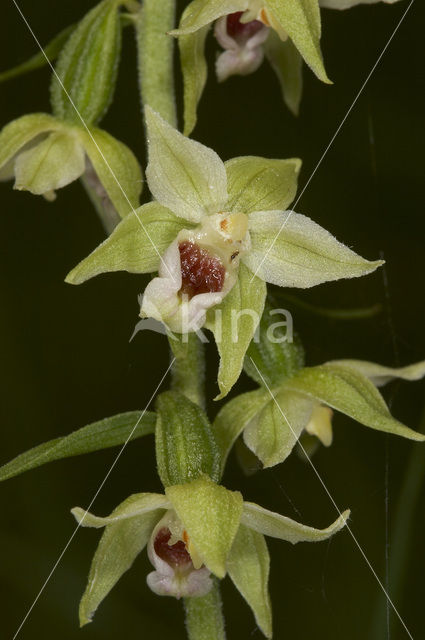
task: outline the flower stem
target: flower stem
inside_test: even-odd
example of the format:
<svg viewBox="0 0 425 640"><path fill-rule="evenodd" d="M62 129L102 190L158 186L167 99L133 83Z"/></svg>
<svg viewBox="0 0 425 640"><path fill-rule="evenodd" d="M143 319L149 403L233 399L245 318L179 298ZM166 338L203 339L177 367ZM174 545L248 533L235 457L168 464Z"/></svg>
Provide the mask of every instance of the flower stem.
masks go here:
<svg viewBox="0 0 425 640"><path fill-rule="evenodd" d="M205 357L203 344L195 333L190 333L183 336L175 335L175 339L169 338L171 350L175 358L175 361L172 368L172 389L181 393L203 408L205 407L204 381L205 379Z"/></svg>
<svg viewBox="0 0 425 640"><path fill-rule="evenodd" d="M96 175L91 165L88 165L86 172L81 178L82 184L100 219L107 234L110 235L121 219L117 211L108 197L106 192Z"/></svg>
<svg viewBox="0 0 425 640"><path fill-rule="evenodd" d="M148 105L157 112L173 126L177 127L174 81L174 38L166 33L174 28L175 16L175 0L144 0L142 9L138 12L135 24L137 37L139 81L142 105Z"/></svg>
<svg viewBox="0 0 425 640"><path fill-rule="evenodd" d="M184 603L186 614L186 626L189 640L225 640L224 619L222 613L222 606L218 580L214 578L214 584L212 589L206 596L189 598L185 599Z"/></svg>

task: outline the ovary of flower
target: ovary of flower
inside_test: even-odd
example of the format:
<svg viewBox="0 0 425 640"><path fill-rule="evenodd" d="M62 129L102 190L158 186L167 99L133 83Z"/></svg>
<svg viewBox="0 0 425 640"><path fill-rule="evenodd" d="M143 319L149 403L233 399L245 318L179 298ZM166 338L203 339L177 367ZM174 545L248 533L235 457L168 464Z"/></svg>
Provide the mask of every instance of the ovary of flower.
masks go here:
<svg viewBox="0 0 425 640"><path fill-rule="evenodd" d="M184 332L198 330L205 322L206 313L209 308L220 303L234 285L237 279L240 256L250 249L250 238L248 230L248 219L245 214L237 212L231 213L221 212L203 218L200 224L194 230L182 230L163 256L159 270L159 276L151 281L145 291L141 306L141 317L151 317L165 323L171 331Z"/></svg>

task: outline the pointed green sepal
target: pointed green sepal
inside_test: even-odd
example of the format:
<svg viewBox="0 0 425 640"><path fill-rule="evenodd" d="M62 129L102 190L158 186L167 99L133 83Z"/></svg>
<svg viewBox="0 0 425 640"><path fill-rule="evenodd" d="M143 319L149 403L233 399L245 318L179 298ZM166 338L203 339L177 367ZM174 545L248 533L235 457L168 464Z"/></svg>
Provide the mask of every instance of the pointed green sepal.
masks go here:
<svg viewBox="0 0 425 640"><path fill-rule="evenodd" d="M375 386L380 387L395 379L400 379L408 381L415 381L421 379L425 376L425 361L423 361L402 367L393 368L384 366L371 362L359 360L336 360L326 363L330 365L349 367L371 380Z"/></svg>
<svg viewBox="0 0 425 640"><path fill-rule="evenodd" d="M0 482L52 461L92 452L120 445L131 440L153 433L155 428L155 414L151 412L131 411L98 421L88 425L66 436L54 439L33 448L0 467Z"/></svg>
<svg viewBox="0 0 425 640"><path fill-rule="evenodd" d="M159 475L164 486L183 484L195 479L205 473L215 481L219 481L220 471L220 455L210 423L205 413L200 407L183 395L175 391L168 391L160 395L157 400L156 447L156 455Z"/></svg>
<svg viewBox="0 0 425 640"><path fill-rule="evenodd" d="M270 598L268 588L268 583L270 563L270 559L265 539L263 535L241 524L233 544L227 562L228 573L234 584L253 611L257 624L267 638L272 638L272 616Z"/></svg>
<svg viewBox="0 0 425 640"><path fill-rule="evenodd" d="M243 500L239 492L230 491L216 484L205 475L189 483L168 487L165 491L167 497L172 504L198 554L209 570L219 578L223 578L226 573L226 564L229 553L238 529L242 512Z"/></svg>
<svg viewBox="0 0 425 640"><path fill-rule="evenodd" d="M349 510L344 511L330 526L324 529L318 529L307 526L297 522L287 517L271 511L253 503L245 502L241 519L241 523L257 532L267 536L280 539L295 544L299 542L316 542L325 540L332 536L345 526L350 514Z"/></svg>
<svg viewBox="0 0 425 640"><path fill-rule="evenodd" d="M283 99L287 106L294 115L298 115L302 95L303 83L302 71L303 69L303 60L298 50L289 38L283 42L276 33L271 31L264 45L265 54L275 72L280 85Z"/></svg>

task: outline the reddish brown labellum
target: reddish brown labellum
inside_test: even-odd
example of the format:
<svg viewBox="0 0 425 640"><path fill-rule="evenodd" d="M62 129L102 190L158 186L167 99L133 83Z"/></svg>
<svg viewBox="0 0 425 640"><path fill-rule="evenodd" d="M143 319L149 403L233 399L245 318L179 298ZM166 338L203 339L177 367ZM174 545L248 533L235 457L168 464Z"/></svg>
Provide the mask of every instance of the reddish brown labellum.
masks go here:
<svg viewBox="0 0 425 640"><path fill-rule="evenodd" d="M241 23L240 19L244 12L235 12L227 16L227 32L229 36L233 38L238 42L243 43L248 40L264 27L263 23L257 20L255 20L245 23Z"/></svg>
<svg viewBox="0 0 425 640"><path fill-rule="evenodd" d="M171 535L169 528L164 527L157 532L154 543L154 548L157 555L171 566L177 567L191 563L191 558L186 548L186 543L180 540L173 545L168 545Z"/></svg>
<svg viewBox="0 0 425 640"><path fill-rule="evenodd" d="M198 294L213 292L219 292L223 289L225 274L225 269L220 259L215 256L210 254L196 244L189 241L184 241L179 244L180 257L181 263L182 286L180 292L189 296L190 298Z"/></svg>

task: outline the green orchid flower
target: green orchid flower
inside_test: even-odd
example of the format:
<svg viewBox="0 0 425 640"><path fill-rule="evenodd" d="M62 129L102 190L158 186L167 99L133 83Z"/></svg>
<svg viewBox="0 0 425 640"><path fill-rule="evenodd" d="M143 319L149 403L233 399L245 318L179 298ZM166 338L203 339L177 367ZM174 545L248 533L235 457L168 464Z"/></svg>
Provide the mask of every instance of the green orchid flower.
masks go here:
<svg viewBox="0 0 425 640"><path fill-rule="evenodd" d="M190 482L166 487L165 495L144 493L130 496L106 518L97 517L77 507L71 511L83 527L105 528L92 562L87 587L80 604L80 625L90 622L99 605L119 579L131 566L139 553L147 546L149 558L155 570L147 576L147 584L156 594L178 597L201 597L207 594L213 585L212 576L223 579L227 573L252 610L258 625L266 637L272 638L272 617L268 586L270 560L264 536L276 538L295 544L303 541L314 542L328 539L345 525L350 513L346 511L326 529L317 529L308 527L253 503L245 502L239 492L230 491L212 481L208 476L204 475Z"/></svg>
<svg viewBox="0 0 425 640"><path fill-rule="evenodd" d="M15 178L15 189L28 191L36 195L42 195L50 200L55 198L55 192L81 177L86 178L96 187L99 196L110 201L119 215L123 217L133 208L138 206L143 183L141 170L137 160L131 150L108 133L96 127L88 129L48 114L39 113L26 115L6 125L0 133L0 179L5 180Z"/></svg>
<svg viewBox="0 0 425 640"><path fill-rule="evenodd" d="M414 431L393 418L383 398L377 388L396 378L411 381L425 377L425 361L396 369L369 362L357 360L336 360L314 367L305 367L297 345L261 338L259 342L251 344L248 350L245 365L246 372L260 385L259 389L243 394L227 403L218 414L214 423L214 432L221 452L223 468L229 452L237 438L242 434L245 445L250 449L266 468L284 462L299 441L307 454L314 452L314 439L328 447L332 442L332 422L333 410L339 411L368 427L416 441L425 441L425 435ZM265 311L261 324L261 331L265 334L270 323Z"/></svg>
<svg viewBox="0 0 425 640"><path fill-rule="evenodd" d="M141 316L163 321L172 332L185 333L207 327L214 333L221 358L219 384L222 396L228 392L240 374L246 350L253 336L264 307L267 281L285 287L311 287L326 281L362 276L375 270L382 262L370 262L360 257L307 217L286 209L295 196L300 160L275 160L252 157L233 158L224 163L213 150L185 137L147 107L146 113L149 147L149 162L146 172L147 180L155 201L144 205L120 223L110 237L68 275L67 282L77 284L103 272L125 270L134 273L160 272L147 286L141 304Z"/></svg>

